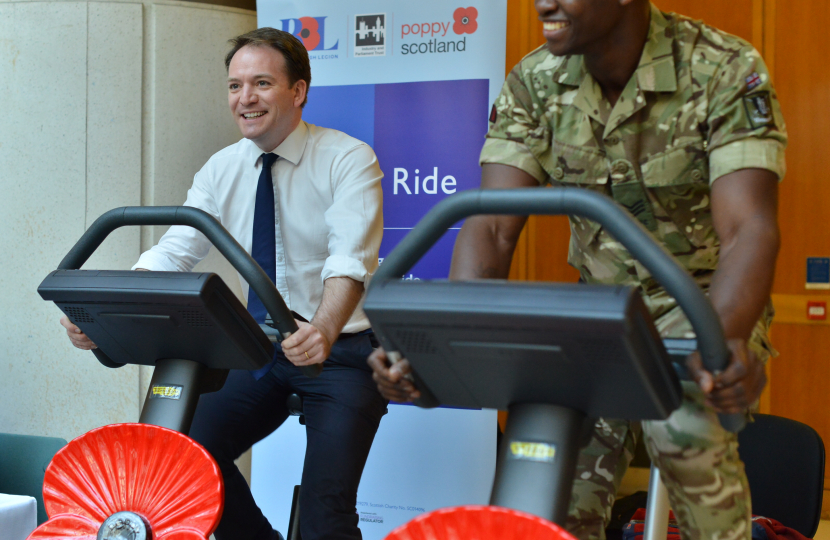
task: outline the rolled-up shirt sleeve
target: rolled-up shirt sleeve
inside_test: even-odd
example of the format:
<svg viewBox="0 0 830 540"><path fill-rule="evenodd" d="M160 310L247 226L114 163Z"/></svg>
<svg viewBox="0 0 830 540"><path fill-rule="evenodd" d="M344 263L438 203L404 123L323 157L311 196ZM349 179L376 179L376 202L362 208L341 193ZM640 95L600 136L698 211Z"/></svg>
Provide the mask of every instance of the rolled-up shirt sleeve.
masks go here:
<svg viewBox="0 0 830 540"><path fill-rule="evenodd" d="M175 271L186 272L191 271L196 264L207 256L212 244L202 233L191 227L185 226L171 226L154 247L142 254L132 269L140 268L156 271ZM187 198L184 205L200 209L217 219L220 218L217 206L209 188L210 176L208 167L209 163L194 176L194 183L188 191Z"/></svg>
<svg viewBox="0 0 830 540"><path fill-rule="evenodd" d="M378 254L383 232L381 180L383 176L373 150L367 144L360 144L350 149L333 161L331 173L333 194L333 204L325 211L325 221L328 228L328 254L321 275L323 281L331 277L347 277L365 283L375 272L378 266Z"/></svg>

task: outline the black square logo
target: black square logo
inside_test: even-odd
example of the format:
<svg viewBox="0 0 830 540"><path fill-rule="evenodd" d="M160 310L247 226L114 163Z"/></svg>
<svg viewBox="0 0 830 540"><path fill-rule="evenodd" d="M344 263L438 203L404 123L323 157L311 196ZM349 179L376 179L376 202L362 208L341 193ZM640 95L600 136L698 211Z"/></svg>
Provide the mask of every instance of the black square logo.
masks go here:
<svg viewBox="0 0 830 540"><path fill-rule="evenodd" d="M355 20L354 57L378 56L384 56L386 53L386 13L380 13L378 14L356 15Z"/></svg>

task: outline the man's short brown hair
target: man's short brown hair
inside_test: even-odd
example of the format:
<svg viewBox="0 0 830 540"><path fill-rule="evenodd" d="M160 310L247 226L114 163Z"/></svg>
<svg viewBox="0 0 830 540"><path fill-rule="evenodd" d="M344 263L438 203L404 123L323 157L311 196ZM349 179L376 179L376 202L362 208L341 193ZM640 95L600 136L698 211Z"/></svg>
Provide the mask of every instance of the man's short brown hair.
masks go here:
<svg viewBox="0 0 830 540"><path fill-rule="evenodd" d="M311 73L309 59L307 51L303 44L294 36L287 32L268 27L263 27L228 40L233 46L226 56L225 63L227 70L233 57L243 46L269 46L282 54L285 60L287 75L292 86L299 80L304 80L309 89L311 81ZM302 106L304 107L307 101L307 94Z"/></svg>

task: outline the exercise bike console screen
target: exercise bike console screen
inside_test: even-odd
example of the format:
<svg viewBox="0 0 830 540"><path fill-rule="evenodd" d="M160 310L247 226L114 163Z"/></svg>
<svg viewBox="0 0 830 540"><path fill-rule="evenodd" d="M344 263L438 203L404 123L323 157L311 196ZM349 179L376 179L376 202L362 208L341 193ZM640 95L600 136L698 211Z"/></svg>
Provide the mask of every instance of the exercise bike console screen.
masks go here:
<svg viewBox="0 0 830 540"><path fill-rule="evenodd" d="M402 353L410 362L421 383L444 405L505 410L515 403L552 403L579 410L591 417L639 419L664 419L681 404L681 388L669 358L638 291L628 287L492 281L458 282L441 281L405 282L395 280L374 284L363 306L384 348Z"/></svg>
<svg viewBox="0 0 830 540"><path fill-rule="evenodd" d="M111 271L83 270L57 270L48 275L37 290L43 299L52 301L114 362L124 364L154 365L159 359L180 359L197 361L209 368L228 368L229 361L235 369L256 370L267 364L273 356L273 346L266 335L220 277L212 273Z"/></svg>

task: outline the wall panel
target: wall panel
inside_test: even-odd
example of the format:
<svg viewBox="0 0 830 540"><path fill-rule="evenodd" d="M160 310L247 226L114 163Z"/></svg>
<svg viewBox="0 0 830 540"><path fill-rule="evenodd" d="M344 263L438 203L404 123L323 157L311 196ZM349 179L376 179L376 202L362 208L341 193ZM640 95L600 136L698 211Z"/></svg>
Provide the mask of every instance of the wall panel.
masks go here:
<svg viewBox="0 0 830 540"><path fill-rule="evenodd" d="M701 20L707 24L743 38L751 42L760 49L760 43L755 42L754 29L753 23L761 22L755 17L753 12L762 10L762 4L754 0L653 0L655 5L663 11L674 12L696 19Z"/></svg>
<svg viewBox="0 0 830 540"><path fill-rule="evenodd" d="M787 154L787 174L780 186L779 213L782 237L774 287L774 299L780 307L781 317L773 329L773 341L780 354L772 366L772 412L807 423L819 431L826 443L830 445L830 411L827 387L830 380L830 365L826 353L830 344L830 325L812 325L806 320L806 300L823 300L830 303L829 291L805 291L807 257L830 257L830 237L823 225L830 208L830 185L825 181L826 141L830 140L830 73L823 67L830 42L827 28L830 23L830 4L825 0L804 0L789 2L766 0L775 10L775 25L772 43L776 60L774 77L789 135Z"/></svg>
<svg viewBox="0 0 830 540"><path fill-rule="evenodd" d="M143 390L140 370L132 365L115 370L102 367L90 353L72 348L58 322L60 311L37 296L37 285L57 264L95 218L112 207L144 203L180 204L195 172L212 153L240 139L227 108L223 59L228 47L226 39L257 27L255 12L193 3L159 0L99 2L0 0L0 93L3 105L0 123L0 179L3 189L0 208L5 223L0 238L0 288L3 292L0 333L0 432L55 436L71 439L90 429L109 423L137 420ZM129 268L141 253L138 228L125 228L114 233L88 263L85 268ZM239 280L218 261L212 267L218 267L231 287Z"/></svg>
<svg viewBox="0 0 830 540"><path fill-rule="evenodd" d="M107 203L138 204L137 185L121 191L122 182L139 181L135 147L128 148L121 167L117 153L90 150L90 132L97 143L112 136L112 120L119 122L115 130L140 133L140 95L130 91L140 85L141 62L140 45L141 11L134 6L77 2L0 2L0 93L3 105L0 117L0 165L3 193L0 204L4 224L0 242L0 288L2 292L0 335L0 432L57 436L69 439L99 425L136 418L138 369L129 366L115 371L101 366L90 353L72 348L58 322L61 313L53 304L42 301L35 290L42 279L55 268L86 227L91 206L98 211L96 189L103 184ZM104 267L119 263L109 251L96 260ZM108 32L111 37L90 55L89 45ZM137 235L134 230L133 255L137 254ZM110 7L114 16L102 25ZM89 101L90 94L106 99L98 100ZM112 34L125 37L112 42ZM132 31L137 24L139 40Z"/></svg>
<svg viewBox="0 0 830 540"><path fill-rule="evenodd" d="M777 2L776 59L776 84L790 138L787 153L787 175L780 187L780 210L782 234L785 240L781 249L775 284L775 292L785 294L805 294L806 258L810 256L830 257L830 236L823 227L823 221L830 211L830 185L824 179L827 160L827 142L830 138L830 71L822 67L826 62L825 57L830 48L830 33L826 32L830 19L830 2L819 0L803 0L799 2Z"/></svg>

